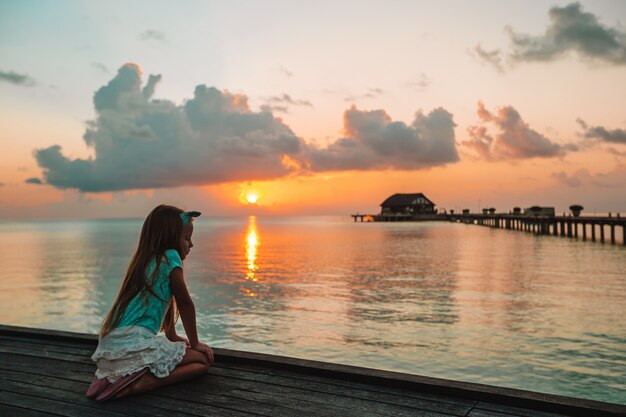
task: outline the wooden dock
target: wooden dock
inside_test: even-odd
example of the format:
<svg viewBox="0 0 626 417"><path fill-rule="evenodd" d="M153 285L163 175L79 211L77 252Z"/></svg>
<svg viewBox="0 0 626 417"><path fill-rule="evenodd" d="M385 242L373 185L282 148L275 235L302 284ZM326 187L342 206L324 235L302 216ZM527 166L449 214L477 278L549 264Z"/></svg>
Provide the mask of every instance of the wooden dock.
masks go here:
<svg viewBox="0 0 626 417"><path fill-rule="evenodd" d="M489 417L626 416L626 406L621 405L441 379L284 357L215 348L216 362L207 375L184 383L159 389L154 392L99 404L85 398L84 394L96 368L90 359L97 342L95 335L4 326L0 326L0 415L25 417L50 415L90 417L127 416L165 417L178 416L342 416L424 416L437 417L456 416Z"/></svg>
<svg viewBox="0 0 626 417"><path fill-rule="evenodd" d="M622 244L626 247L626 218L609 216L585 217L563 216L531 216L519 214L495 214L458 214L449 216L449 221L480 225L488 227L522 231L540 235L549 235L587 240L595 242L616 244L616 230L621 229Z"/></svg>

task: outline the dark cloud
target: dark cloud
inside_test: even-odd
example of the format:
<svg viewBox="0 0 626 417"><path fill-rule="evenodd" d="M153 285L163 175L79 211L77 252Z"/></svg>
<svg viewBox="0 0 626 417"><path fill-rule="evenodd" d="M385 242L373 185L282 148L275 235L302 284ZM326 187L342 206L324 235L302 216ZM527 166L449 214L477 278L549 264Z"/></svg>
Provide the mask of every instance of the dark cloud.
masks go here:
<svg viewBox="0 0 626 417"><path fill-rule="evenodd" d="M579 149L574 144L560 145L551 141L547 138L530 127L521 117L518 111L510 105L498 109L497 113L493 114L486 110L483 103L479 102L477 112L482 124L468 127L470 139L462 144L472 149L485 159L490 160L498 160L521 159L537 157L550 157L561 156L568 152ZM489 133L485 123L492 123L499 131L494 135Z"/></svg>
<svg viewBox="0 0 626 417"><path fill-rule="evenodd" d="M562 7L556 6L549 10L550 23L543 35L535 36L516 32L510 28L506 28L511 42L511 49L507 52L496 50L490 52L483 49L478 45L474 51L479 58L501 71L504 67L504 55L510 64L525 62L543 62L552 61L563 57L572 52L576 53L581 59L595 61L615 65L626 65L626 32L619 27L609 27L601 23L596 15L585 12L579 3L573 3Z"/></svg>
<svg viewBox="0 0 626 417"><path fill-rule="evenodd" d="M87 159L70 159L63 155L58 145L34 151L34 155L47 183L59 188L74 188L88 192L167 187L235 181L269 179L281 177L291 172L305 145L289 128L268 111L254 112L250 110L246 96L224 92L202 85L197 86L193 97L180 106L166 100L157 100L150 98L161 76L151 76L143 89L140 68L134 64L125 64L111 81L95 93L94 98L97 119L89 122L84 137L86 144L95 150L95 157Z"/></svg>
<svg viewBox="0 0 626 417"><path fill-rule="evenodd" d="M584 131L582 136L588 139L598 139L604 142L607 142L621 144L626 144L626 130L622 129L617 129L609 130L604 127L600 126L591 127L586 124L582 119L576 119Z"/></svg>
<svg viewBox="0 0 626 417"><path fill-rule="evenodd" d="M5 185L5 183L1 182L0 183L0 187L4 187Z"/></svg>
<svg viewBox="0 0 626 417"><path fill-rule="evenodd" d="M143 86L141 70L138 65L130 63L122 66L110 82L96 91L93 100L97 118L88 122L83 138L95 155L86 159L71 159L62 154L61 146L55 145L33 151L46 183L62 189L71 188L86 192L92 192L171 187L239 181L266 180L313 171L327 171L383 169L421 169L458 161L452 114L440 107L426 115L419 111L411 125L391 120L384 110L362 111L353 107L344 113L344 136L325 148L308 145L277 117L267 105L257 112L251 110L246 96L201 85L197 86L192 98L179 105L167 100L154 100L153 95L161 76L152 74ZM305 106L311 104L284 94L273 98L275 103Z"/></svg>
<svg viewBox="0 0 626 417"><path fill-rule="evenodd" d="M21 74L11 71L0 71L0 81L7 82L11 84L22 86L30 87L36 85L36 81L31 77L26 74Z"/></svg>
<svg viewBox="0 0 626 417"><path fill-rule="evenodd" d="M32 177L25 180L25 183L32 184L43 184L42 180L38 178L34 177Z"/></svg>
<svg viewBox="0 0 626 417"><path fill-rule="evenodd" d="M164 32L155 30L146 30L140 34L140 39L143 41L154 41L163 43L166 42L166 36Z"/></svg>
<svg viewBox="0 0 626 417"><path fill-rule="evenodd" d="M403 169L407 170L425 168L455 162L459 159L455 143L453 115L442 108L435 109L427 115L417 112L411 126L399 121L392 121L384 110L362 111L353 106L344 115L344 137L339 139L324 149L313 147L309 149L310 166L313 171L338 170Z"/></svg>

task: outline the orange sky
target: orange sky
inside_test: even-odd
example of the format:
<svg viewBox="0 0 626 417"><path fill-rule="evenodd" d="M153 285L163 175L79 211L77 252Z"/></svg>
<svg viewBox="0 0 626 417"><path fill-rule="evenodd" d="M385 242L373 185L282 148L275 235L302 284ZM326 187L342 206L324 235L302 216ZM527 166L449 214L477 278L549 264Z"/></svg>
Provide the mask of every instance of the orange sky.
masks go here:
<svg viewBox="0 0 626 417"><path fill-rule="evenodd" d="M159 6L130 5L141 17L137 21L119 13L114 5L61 2L32 13L24 2L4 2L0 11L0 145L0 219L37 218L140 217L161 202L196 208L211 215L376 213L385 197L398 192L423 192L442 209L494 207L505 212L515 206L548 205L564 212L571 203L583 204L587 213L626 211L626 119L624 115L626 88L625 6L617 1L537 2L534 7L491 1L450 5L400 1L383 10L377 2L361 3L358 13L349 1L342 5L294 8L277 0L264 7L255 4L245 11L227 5L197 4L175 16ZM595 48L578 29L584 22L608 37L622 35L605 48ZM142 155L150 153L146 140L151 140L163 150L142 162ZM241 196L249 189L260 194L257 204L249 204ZM569 23L573 25L560 38L552 35ZM534 47L515 40L532 38ZM241 22L236 27L224 24L231 19ZM62 146L57 156L53 145Z"/></svg>

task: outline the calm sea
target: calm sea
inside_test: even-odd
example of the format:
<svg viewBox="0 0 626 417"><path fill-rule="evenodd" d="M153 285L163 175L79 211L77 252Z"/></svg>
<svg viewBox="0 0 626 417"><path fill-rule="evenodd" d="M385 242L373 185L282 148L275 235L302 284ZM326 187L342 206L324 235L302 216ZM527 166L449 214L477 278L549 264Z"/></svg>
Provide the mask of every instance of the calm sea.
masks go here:
<svg viewBox="0 0 626 417"><path fill-rule="evenodd" d="M197 307L199 332L213 346L270 353L595 399L626 404L626 247L616 246L467 225L436 222L414 223L354 223L346 219L326 217L292 218L203 218L195 222L194 247L185 264L185 274ZM138 239L141 220L119 220L27 222L0 222L1 267L0 272L0 323L95 333L112 301Z"/></svg>

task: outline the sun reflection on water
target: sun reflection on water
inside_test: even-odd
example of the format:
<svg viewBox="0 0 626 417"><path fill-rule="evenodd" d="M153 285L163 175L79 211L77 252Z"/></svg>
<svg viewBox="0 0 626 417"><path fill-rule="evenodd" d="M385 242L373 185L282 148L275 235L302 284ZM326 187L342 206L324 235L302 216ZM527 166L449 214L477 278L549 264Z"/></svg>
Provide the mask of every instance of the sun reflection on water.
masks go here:
<svg viewBox="0 0 626 417"><path fill-rule="evenodd" d="M248 229L246 237L246 244L245 244L247 264L246 279L252 281L257 282L256 271L259 268L256 264L258 247L260 243L258 232L256 226L256 216L249 216ZM253 296L256 294L247 294Z"/></svg>

